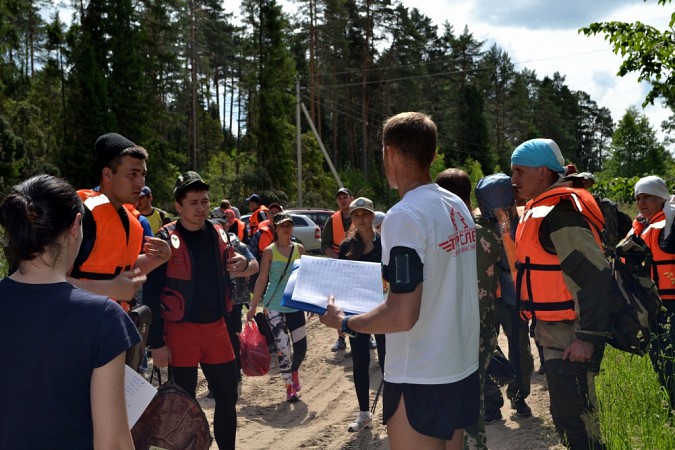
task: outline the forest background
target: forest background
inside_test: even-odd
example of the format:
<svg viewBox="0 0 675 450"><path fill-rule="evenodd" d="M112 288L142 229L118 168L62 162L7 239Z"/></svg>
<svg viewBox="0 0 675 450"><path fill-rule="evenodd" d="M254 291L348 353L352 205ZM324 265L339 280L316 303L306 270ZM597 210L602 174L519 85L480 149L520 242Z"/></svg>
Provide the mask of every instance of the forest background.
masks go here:
<svg viewBox="0 0 675 450"><path fill-rule="evenodd" d="M438 27L427 16L394 0L296 0L292 16L274 0L243 0L236 20L218 0L81 0L68 5L74 12L68 25L58 17L63 5L45 0L0 0L0 195L19 180L41 172L61 175L78 188L98 185L98 178L92 169L93 144L98 136L114 130L149 150L147 183L153 190L155 205L172 210L171 191L176 175L186 170L197 170L212 185L212 202L227 196L238 206L254 191L267 203L277 201L290 206L297 205L296 102L302 101L343 182L357 195L370 196L383 211L397 200L383 178L380 129L385 118L402 111L422 111L431 115L439 127L438 157L432 170L434 174L447 167L463 167L475 181L483 175L501 171L510 173L510 154L519 143L534 137L550 137L558 143L568 163L597 175L599 193L621 202L631 201L633 184L641 175L656 174L675 184L675 162L669 151L675 116L660 124L663 141L639 109L630 107L616 123L609 110L596 103L586 92L569 89L562 73L540 79L531 69L516 70L508 54L496 44L486 47L467 27L457 31L450 22ZM636 71L654 86L645 101L663 98L672 111L675 100L673 84L673 21L667 30L655 30L641 24L594 23L581 32L604 35L625 61L619 72ZM335 181L306 119L301 126L303 205L334 208ZM665 9L671 1L658 0Z"/></svg>

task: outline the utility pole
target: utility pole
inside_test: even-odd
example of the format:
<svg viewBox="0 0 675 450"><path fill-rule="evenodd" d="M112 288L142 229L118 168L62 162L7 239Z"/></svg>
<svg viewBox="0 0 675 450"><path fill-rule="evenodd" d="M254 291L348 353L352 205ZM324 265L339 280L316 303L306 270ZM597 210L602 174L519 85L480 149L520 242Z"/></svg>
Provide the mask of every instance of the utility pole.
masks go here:
<svg viewBox="0 0 675 450"><path fill-rule="evenodd" d="M297 161L297 187L298 207L303 207L303 193L302 170L302 155L301 132L301 110L300 89L299 78L296 76L296 139Z"/></svg>

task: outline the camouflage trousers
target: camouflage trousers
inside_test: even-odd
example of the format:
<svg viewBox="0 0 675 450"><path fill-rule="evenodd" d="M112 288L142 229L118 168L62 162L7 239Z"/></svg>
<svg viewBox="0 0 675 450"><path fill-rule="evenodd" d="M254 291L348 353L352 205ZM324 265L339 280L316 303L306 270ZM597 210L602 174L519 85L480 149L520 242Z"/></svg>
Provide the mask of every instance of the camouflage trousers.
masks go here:
<svg viewBox="0 0 675 450"><path fill-rule="evenodd" d="M499 299L496 306L496 318L497 326L501 326L509 341L508 357L516 372L517 376L516 381L508 384L506 390L507 398L511 400L525 399L529 396L531 379L534 369L534 360L531 351L528 323L514 315L514 308ZM487 379L485 389L485 410L499 410L504 405L504 401L501 390L493 381Z"/></svg>
<svg viewBox="0 0 675 450"><path fill-rule="evenodd" d="M480 310L480 332L479 365L480 402L479 419L477 423L471 426L465 428L464 439L464 449L480 449L487 450L486 437L484 418L484 387L486 379L486 373L488 365L497 345L497 325L495 300L492 298L487 298L479 300Z"/></svg>

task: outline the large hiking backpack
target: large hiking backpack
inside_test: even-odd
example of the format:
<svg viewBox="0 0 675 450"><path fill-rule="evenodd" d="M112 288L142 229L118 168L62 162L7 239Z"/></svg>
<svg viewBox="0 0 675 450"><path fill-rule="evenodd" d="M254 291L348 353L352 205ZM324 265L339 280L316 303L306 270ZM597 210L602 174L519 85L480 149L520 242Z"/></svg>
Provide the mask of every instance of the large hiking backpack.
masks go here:
<svg viewBox="0 0 675 450"><path fill-rule="evenodd" d="M131 430L132 436L136 450L147 450L151 448L174 450L209 450L212 440L208 421L198 402L179 386L171 382L167 382L158 388L157 393Z"/></svg>
<svg viewBox="0 0 675 450"><path fill-rule="evenodd" d="M661 301L656 284L650 277L652 254L645 241L638 236L631 234L618 243L615 255L609 255L611 260L612 272L621 296L612 296L610 303L610 324L611 336L608 343L617 349L642 356L648 351L651 339L650 326L656 319L661 310Z"/></svg>

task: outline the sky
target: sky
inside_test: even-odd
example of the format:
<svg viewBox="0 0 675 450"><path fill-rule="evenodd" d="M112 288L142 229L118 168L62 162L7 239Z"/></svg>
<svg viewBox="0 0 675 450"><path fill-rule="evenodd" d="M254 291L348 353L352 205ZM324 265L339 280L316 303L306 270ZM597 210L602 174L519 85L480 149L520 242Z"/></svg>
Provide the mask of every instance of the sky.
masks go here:
<svg viewBox="0 0 675 450"><path fill-rule="evenodd" d="M565 77L566 84L570 89L586 91L598 105L609 109L615 124L619 121L629 106L636 106L640 112L646 115L661 139L661 122L670 116L670 110L656 104L643 109L641 105L651 86L647 83L637 83L637 73L620 77L616 75L623 60L612 52L610 43L604 40L604 36L587 37L578 33L578 29L591 23L617 20L627 22L640 21L662 30L666 29L670 15L673 11L672 6L659 6L656 0L547 0L402 0L403 5L410 9L415 8L433 20L441 32L446 21L453 26L455 35L460 35L466 25L476 40L486 40L483 48L487 51L494 42L508 53L517 71L526 68L535 71L539 79L553 75L556 71Z"/></svg>

